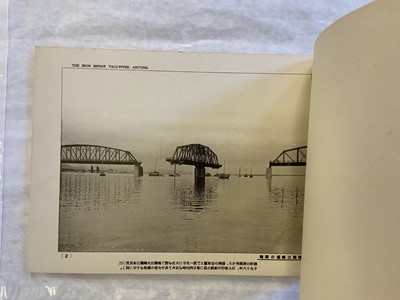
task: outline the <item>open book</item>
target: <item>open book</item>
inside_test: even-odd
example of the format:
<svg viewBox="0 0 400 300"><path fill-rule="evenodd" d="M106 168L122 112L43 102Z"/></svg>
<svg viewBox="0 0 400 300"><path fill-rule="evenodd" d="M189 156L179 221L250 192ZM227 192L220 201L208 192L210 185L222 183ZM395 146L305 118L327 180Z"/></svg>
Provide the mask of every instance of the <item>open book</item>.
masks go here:
<svg viewBox="0 0 400 300"><path fill-rule="evenodd" d="M400 4L380 0L340 20L322 33L316 44L314 58L300 56L170 53L90 49L38 48L36 58L32 169L32 191L29 265L32 272L110 273L139 274L299 275L301 261L302 293L308 300L317 289L330 289L326 283L343 286L334 299L343 299L351 285L356 285L355 295L362 295L364 285L378 282L390 290L398 280L399 184L399 105L400 85L398 81ZM383 277L386 272L397 276Z"/></svg>

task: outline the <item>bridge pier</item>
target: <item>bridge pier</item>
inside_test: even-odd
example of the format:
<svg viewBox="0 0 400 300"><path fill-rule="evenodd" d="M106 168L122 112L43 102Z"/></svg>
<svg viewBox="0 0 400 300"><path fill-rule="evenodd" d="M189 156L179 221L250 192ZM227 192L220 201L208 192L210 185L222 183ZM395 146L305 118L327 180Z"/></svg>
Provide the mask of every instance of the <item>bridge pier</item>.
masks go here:
<svg viewBox="0 0 400 300"><path fill-rule="evenodd" d="M134 176L137 177L142 177L143 175L143 167L141 165L137 166L135 164L134 169Z"/></svg>
<svg viewBox="0 0 400 300"><path fill-rule="evenodd" d="M200 178L205 178L205 167L197 166L195 166L195 179Z"/></svg>
<svg viewBox="0 0 400 300"><path fill-rule="evenodd" d="M195 185L194 183L195 190L198 195L204 194L205 188L205 177L200 178L199 176L199 178L195 178Z"/></svg>
<svg viewBox="0 0 400 300"><path fill-rule="evenodd" d="M204 191L205 187L205 167L199 166L195 166L195 188L197 192L201 192Z"/></svg>

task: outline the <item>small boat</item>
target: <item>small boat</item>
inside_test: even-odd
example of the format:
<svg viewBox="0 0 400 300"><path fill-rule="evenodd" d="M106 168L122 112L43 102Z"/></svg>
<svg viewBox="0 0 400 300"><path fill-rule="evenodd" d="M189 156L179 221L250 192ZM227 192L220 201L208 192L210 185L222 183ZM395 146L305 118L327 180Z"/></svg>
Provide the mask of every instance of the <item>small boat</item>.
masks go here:
<svg viewBox="0 0 400 300"><path fill-rule="evenodd" d="M229 179L230 175L231 174L227 174L223 173L222 174L218 174L218 177L221 179Z"/></svg>
<svg viewBox="0 0 400 300"><path fill-rule="evenodd" d="M102 160L102 164L101 167L102 165L101 171L101 173L99 168L97 165L97 172L100 172L100 174L98 175L102 176L106 176L106 175L103 169L103 162Z"/></svg>
<svg viewBox="0 0 400 300"><path fill-rule="evenodd" d="M174 165L174 169L173 173L170 173L169 176L172 177L180 177L181 175L180 174L176 172L176 164Z"/></svg>
<svg viewBox="0 0 400 300"><path fill-rule="evenodd" d="M178 173L173 173L175 174L169 174L170 177L178 177L182 176Z"/></svg>
<svg viewBox="0 0 400 300"><path fill-rule="evenodd" d="M149 176L164 176L164 174L158 171L157 171L153 170L155 171L149 172Z"/></svg>
<svg viewBox="0 0 400 300"><path fill-rule="evenodd" d="M229 179L230 175L230 174L225 173L225 162L224 165L224 172L220 174L218 174L218 177L221 179Z"/></svg>
<svg viewBox="0 0 400 300"><path fill-rule="evenodd" d="M156 159L154 171L150 172L149 171L149 176L164 176L164 174L158 171L156 171L157 159L156 157Z"/></svg>

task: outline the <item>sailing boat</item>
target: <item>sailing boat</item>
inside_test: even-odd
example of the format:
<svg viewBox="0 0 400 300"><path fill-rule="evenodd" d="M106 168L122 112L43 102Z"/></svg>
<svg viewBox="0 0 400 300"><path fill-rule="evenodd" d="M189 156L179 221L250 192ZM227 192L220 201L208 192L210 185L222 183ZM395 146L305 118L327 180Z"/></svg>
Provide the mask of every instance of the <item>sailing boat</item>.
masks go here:
<svg viewBox="0 0 400 300"><path fill-rule="evenodd" d="M101 176L106 176L106 175L103 169L103 160L102 162L102 169L100 175ZM97 168L98 168L98 167L97 166Z"/></svg>
<svg viewBox="0 0 400 300"><path fill-rule="evenodd" d="M252 178L253 178L252 170L252 166L251 169L249 177Z"/></svg>
<svg viewBox="0 0 400 300"><path fill-rule="evenodd" d="M169 174L169 176L174 177L179 177L180 175L180 174L176 172L176 164L174 164L174 170L173 174Z"/></svg>
<svg viewBox="0 0 400 300"><path fill-rule="evenodd" d="M231 174L226 174L225 171L225 161L224 163L224 172L222 174L218 174L218 177L221 179L229 179L230 175Z"/></svg>
<svg viewBox="0 0 400 300"><path fill-rule="evenodd" d="M239 169L238 177L241 177L241 166Z"/></svg>
<svg viewBox="0 0 400 300"><path fill-rule="evenodd" d="M156 171L157 161L157 157L155 163L154 171L150 172L149 171L149 176L164 176L164 174L158 171Z"/></svg>

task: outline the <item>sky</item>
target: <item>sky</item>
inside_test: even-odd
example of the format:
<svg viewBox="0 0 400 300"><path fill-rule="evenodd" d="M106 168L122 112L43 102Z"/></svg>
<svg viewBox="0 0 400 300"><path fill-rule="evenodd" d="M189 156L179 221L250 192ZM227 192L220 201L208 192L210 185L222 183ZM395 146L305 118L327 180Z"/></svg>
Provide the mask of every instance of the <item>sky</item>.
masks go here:
<svg viewBox="0 0 400 300"><path fill-rule="evenodd" d="M164 157L172 156L177 146L198 143L208 146L216 153L221 164L225 164L226 172L237 173L239 168L244 172L252 169L253 173L265 174L265 169L269 161L278 156L282 150L307 144L308 117L311 75L253 74L188 72L102 70L65 69L63 75L62 112L62 144L92 144L112 147L130 151L142 164L145 172L153 170L157 159L157 169L171 169Z"/></svg>

